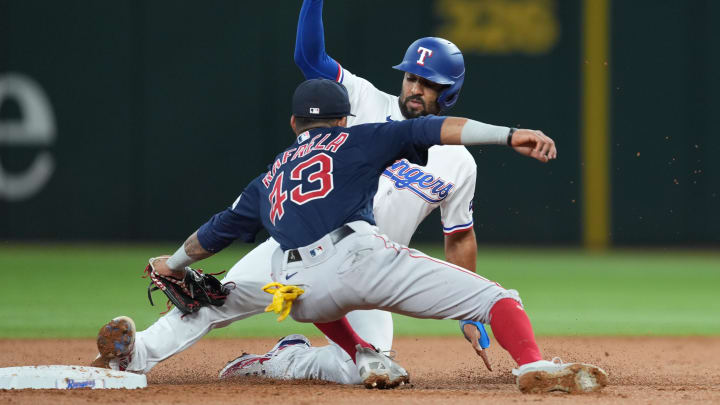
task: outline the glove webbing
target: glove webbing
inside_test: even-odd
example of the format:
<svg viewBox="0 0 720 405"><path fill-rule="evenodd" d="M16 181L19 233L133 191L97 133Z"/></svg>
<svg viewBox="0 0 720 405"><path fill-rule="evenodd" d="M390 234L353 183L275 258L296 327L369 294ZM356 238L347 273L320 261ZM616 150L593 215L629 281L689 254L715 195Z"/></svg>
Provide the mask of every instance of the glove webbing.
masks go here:
<svg viewBox="0 0 720 405"><path fill-rule="evenodd" d="M162 282L158 280L158 277L165 279L181 288L184 293L193 298L195 298L194 293L188 289L184 279L181 280L171 276L164 277L159 274L153 269L151 264L148 264L144 271L142 278L151 277L151 283L148 289L148 297L152 306L154 306L151 293L159 289L165 291L166 287ZM164 315L171 310L173 305L171 300L169 298L166 303L166 310L160 313ZM224 298L222 295L214 293L211 291L205 293L211 298L215 299ZM208 275L215 276L225 273L225 269L223 271L215 273L207 273ZM203 269L194 269L199 273L203 274ZM188 304L188 308L195 308L194 304ZM181 316L184 317L186 313Z"/></svg>

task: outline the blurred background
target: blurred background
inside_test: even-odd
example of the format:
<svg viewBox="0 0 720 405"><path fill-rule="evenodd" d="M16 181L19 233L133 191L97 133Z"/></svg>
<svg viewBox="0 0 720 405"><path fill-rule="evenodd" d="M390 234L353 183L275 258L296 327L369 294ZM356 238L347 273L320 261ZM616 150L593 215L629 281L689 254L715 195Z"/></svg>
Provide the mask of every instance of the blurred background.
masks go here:
<svg viewBox="0 0 720 405"><path fill-rule="evenodd" d="M558 142L559 159L545 167L502 148L471 149L479 168L474 212L479 242L496 244L718 246L720 238L720 139L714 122L720 107L720 28L720 3L711 0L579 1L537 0L445 0L408 2L404 1L326 1L324 12L327 52L347 69L368 79L385 92L398 95L402 73L392 69L412 41L422 36L442 36L456 43L466 56L467 74L459 103L450 113L502 125L542 129ZM1 0L0 13L0 240L125 241L180 240L212 214L231 204L248 181L263 171L278 150L290 143L290 97L303 76L292 60L299 1L284 1L273 6L237 1L88 1ZM423 227L414 241L441 241L437 219Z"/></svg>
<svg viewBox="0 0 720 405"><path fill-rule="evenodd" d="M538 303L553 288L563 291L567 300L529 309L547 325L544 333L570 333L565 322L585 320L589 333L664 333L668 322L690 322L676 332L720 333L719 307L713 296L720 287L720 139L716 123L720 99L720 2L712 0L479 0L357 1L327 0L324 7L326 50L346 68L391 94L399 94L402 73L390 68L400 62L408 45L421 36L440 36L455 42L465 55L467 77L453 114L495 124L540 129L557 141L560 159L545 166L502 147L471 148L478 166L474 225L481 250L479 272L500 280L511 280ZM56 270L91 269L108 272L109 262L125 271L139 272L147 255L169 252L212 215L232 203L248 181L263 172L276 153L294 139L289 124L291 94L303 77L292 60L300 1L255 2L223 0L183 1L0 0L0 271L15 274L14 285L42 285ZM628 327L668 309L676 311L644 329L606 328L618 319L588 304L583 315L564 312L589 292L578 287L594 285L598 289L595 304L612 297ZM442 257L441 230L437 214L421 227L414 240ZM75 289L105 302L128 302L127 291L98 291L79 274ZM626 247L653 248L640 255L610 255ZM20 324L17 314L5 313L4 325ZM122 259L114 255L124 248L116 242L135 244ZM635 313L624 304L631 295L640 309ZM547 254L531 249L538 246L560 248ZM84 248L86 242L103 243L103 249ZM667 254L677 248L694 248L690 253ZM54 303L48 298L40 304L46 312ZM140 301L145 290L133 279ZM239 256L229 255L223 265L231 265ZM141 303L150 320L157 315ZM671 295L684 288L686 296Z"/></svg>

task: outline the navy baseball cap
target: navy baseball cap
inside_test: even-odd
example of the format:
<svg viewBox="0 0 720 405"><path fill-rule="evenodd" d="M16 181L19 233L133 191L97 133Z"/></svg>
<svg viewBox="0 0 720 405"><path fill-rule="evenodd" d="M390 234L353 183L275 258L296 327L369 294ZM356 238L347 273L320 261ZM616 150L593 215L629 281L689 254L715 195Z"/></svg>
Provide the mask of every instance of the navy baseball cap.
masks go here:
<svg viewBox="0 0 720 405"><path fill-rule="evenodd" d="M295 90L292 101L292 111L294 116L308 118L341 118L347 116L355 116L350 111L350 105L348 93L345 87L341 84L332 80L324 79L310 79L301 83Z"/></svg>

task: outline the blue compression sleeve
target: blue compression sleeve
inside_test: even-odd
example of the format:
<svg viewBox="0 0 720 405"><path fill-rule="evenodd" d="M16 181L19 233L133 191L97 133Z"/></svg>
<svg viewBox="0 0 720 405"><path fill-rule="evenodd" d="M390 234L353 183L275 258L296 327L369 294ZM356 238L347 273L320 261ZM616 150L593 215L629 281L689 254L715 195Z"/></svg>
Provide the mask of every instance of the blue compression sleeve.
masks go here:
<svg viewBox="0 0 720 405"><path fill-rule="evenodd" d="M477 327L480 332L481 336L479 340L478 340L481 347L484 349L488 348L490 346L490 342L489 337L487 333L483 324L482 323L469 320L460 321L460 328L462 333L464 334L463 327L467 324L472 324Z"/></svg>
<svg viewBox="0 0 720 405"><path fill-rule="evenodd" d="M341 66L325 52L324 33L322 18L322 0L305 0L302 6L298 22L294 59L296 64L302 71L306 79L321 78L340 81Z"/></svg>

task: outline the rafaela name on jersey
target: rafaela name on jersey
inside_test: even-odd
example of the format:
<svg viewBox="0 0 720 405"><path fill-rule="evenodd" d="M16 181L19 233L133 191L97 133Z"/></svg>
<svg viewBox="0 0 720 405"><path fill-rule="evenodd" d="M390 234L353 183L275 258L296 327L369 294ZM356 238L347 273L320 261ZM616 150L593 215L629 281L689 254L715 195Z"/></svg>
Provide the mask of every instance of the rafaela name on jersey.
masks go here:
<svg viewBox="0 0 720 405"><path fill-rule="evenodd" d="M312 151L321 150L335 153L345 142L348 138L349 134L346 132L340 132L329 144L324 144L331 134L319 134L313 137L311 141L296 148L291 148L285 151L282 156L276 159L271 168L261 182L268 189L277 172L283 165L289 161L293 161L298 158L302 158ZM307 130L298 136L298 144L306 141L309 137ZM317 142L320 137L322 137L319 142Z"/></svg>

